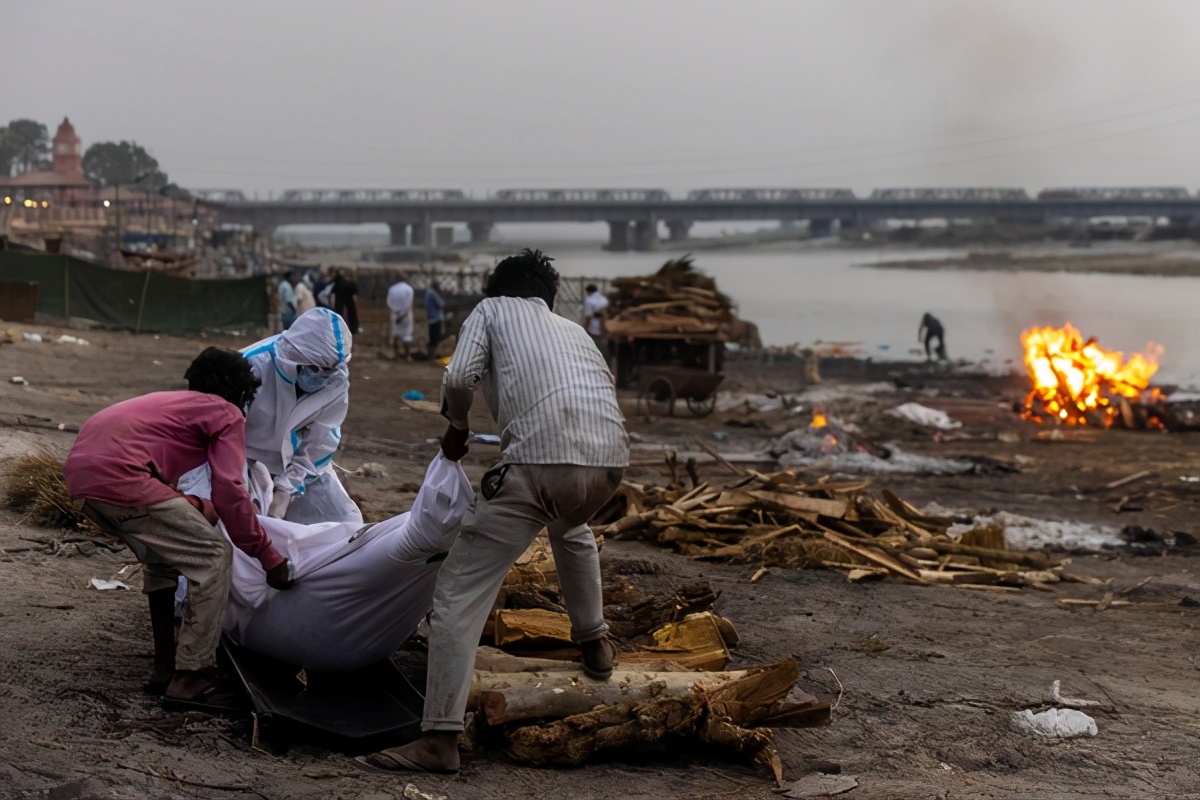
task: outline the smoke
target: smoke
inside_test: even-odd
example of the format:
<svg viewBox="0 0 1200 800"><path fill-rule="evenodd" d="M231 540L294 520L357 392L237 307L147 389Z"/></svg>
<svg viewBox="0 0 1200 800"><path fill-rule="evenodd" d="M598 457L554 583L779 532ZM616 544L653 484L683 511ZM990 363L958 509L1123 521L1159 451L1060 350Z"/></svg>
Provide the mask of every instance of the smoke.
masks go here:
<svg viewBox="0 0 1200 800"><path fill-rule="evenodd" d="M934 80L940 88L939 105L933 109L940 117L935 123L945 130L978 129L1004 123L1026 106L1030 97L1047 91L1067 61L1068 44L1034 15L1032 6L1018 6L997 0L940 0L930 5L919 45L933 69Z"/></svg>

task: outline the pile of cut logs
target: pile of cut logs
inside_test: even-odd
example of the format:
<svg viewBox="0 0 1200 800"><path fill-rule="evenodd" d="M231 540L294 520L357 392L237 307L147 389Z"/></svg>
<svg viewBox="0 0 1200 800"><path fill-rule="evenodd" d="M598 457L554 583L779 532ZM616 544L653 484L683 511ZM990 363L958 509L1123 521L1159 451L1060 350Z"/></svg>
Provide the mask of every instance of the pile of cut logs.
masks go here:
<svg viewBox="0 0 1200 800"><path fill-rule="evenodd" d="M852 582L892 575L920 584L935 584L1006 591L1069 580L1061 561L1046 553L1009 550L1005 547L1003 530L995 526L970 529L957 538L947 535L954 518L926 515L886 489L877 498L865 492L871 481L807 480L794 470L764 474L752 471L720 490L703 483L691 489L625 483L596 520L595 531L609 537L646 539L702 559L793 568L819 567L845 570Z"/></svg>
<svg viewBox="0 0 1200 800"><path fill-rule="evenodd" d="M606 331L609 336L631 338L672 335L732 338L736 321L731 300L717 291L715 280L694 269L690 255L666 262L657 273L648 277L620 278L613 280Z"/></svg>
<svg viewBox="0 0 1200 800"><path fill-rule="evenodd" d="M606 570L604 593L611 637L618 649L617 668L609 682L581 678L577 664L579 650L570 637L571 625L562 602L553 558L546 540L540 539L525 553L506 577L484 637L495 647L480 647L470 707L475 711L469 733L474 740L498 739L518 762L545 765L578 765L596 756L641 751L648 747L690 747L701 741L768 767L779 781L783 771L772 741L771 727L811 727L830 723L830 705L794 688L801 674L793 659L748 669L724 672L739 637L732 623L712 611L717 596L707 582L680 585L658 594L640 588L626 575ZM629 561L626 571L639 572L648 567Z"/></svg>

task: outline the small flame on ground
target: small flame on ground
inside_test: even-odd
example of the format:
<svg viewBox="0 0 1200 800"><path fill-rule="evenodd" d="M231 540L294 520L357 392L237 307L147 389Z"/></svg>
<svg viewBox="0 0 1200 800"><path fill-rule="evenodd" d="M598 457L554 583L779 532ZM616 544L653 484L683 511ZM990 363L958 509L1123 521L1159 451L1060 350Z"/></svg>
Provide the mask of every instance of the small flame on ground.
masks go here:
<svg viewBox="0 0 1200 800"><path fill-rule="evenodd" d="M1120 414L1119 399L1140 400L1148 391L1157 395L1157 390L1149 389L1150 380L1158 369L1158 361L1165 349L1152 343L1147 346L1146 353L1138 353L1125 360L1123 353L1104 349L1092 338L1086 339L1068 322L1062 328L1036 327L1025 331L1021 338L1032 389L1026 399L1023 415L1027 420L1042 421L1048 416L1065 424L1085 425L1099 420L1108 425Z"/></svg>
<svg viewBox="0 0 1200 800"><path fill-rule="evenodd" d="M815 429L825 428L828 424L827 417L822 408L816 408L813 413L810 428Z"/></svg>

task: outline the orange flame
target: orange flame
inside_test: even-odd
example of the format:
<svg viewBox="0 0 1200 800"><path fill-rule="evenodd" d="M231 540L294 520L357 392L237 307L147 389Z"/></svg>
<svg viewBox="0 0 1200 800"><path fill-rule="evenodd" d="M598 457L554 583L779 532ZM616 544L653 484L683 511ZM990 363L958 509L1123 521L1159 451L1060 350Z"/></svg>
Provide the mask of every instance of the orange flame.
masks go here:
<svg viewBox="0 0 1200 800"><path fill-rule="evenodd" d="M828 420L822 408L816 408L813 413L810 428L815 429L825 428L828 424Z"/></svg>
<svg viewBox="0 0 1200 800"><path fill-rule="evenodd" d="M1151 342L1144 353L1134 354L1127 362L1122 352L1105 350L1092 339L1085 340L1077 329L1067 322L1062 328L1033 327L1021 334L1025 362L1033 388L1025 400L1024 418L1036 421L1049 417L1066 424L1081 425L1098 422L1109 423L1120 411L1113 401L1120 397L1136 401L1148 390L1150 381L1158 369L1158 361L1165 349Z"/></svg>

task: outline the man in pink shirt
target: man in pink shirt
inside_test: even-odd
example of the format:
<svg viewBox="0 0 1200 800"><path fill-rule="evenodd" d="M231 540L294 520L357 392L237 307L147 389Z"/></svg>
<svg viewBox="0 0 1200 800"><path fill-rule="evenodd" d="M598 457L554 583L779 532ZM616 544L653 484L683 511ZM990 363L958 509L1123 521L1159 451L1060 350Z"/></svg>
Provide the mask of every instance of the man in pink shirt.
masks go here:
<svg viewBox="0 0 1200 800"><path fill-rule="evenodd" d="M155 667L147 691L164 694L168 699L223 706L230 699L216 672L216 654L230 591L232 554L229 544L215 524L221 520L235 546L260 562L271 588L290 589L289 563L273 546L256 518L256 510L244 486L245 448L245 412L260 384L239 352L210 347L197 356L185 374L189 390L153 393L118 403L92 416L81 429L63 468L71 496L84 499L84 513L98 526L124 540L144 566L144 591L148 596L155 651ZM180 477L207 462L212 470L212 501L183 495L175 487ZM178 576L189 578L189 603L175 644L173 598Z"/></svg>

